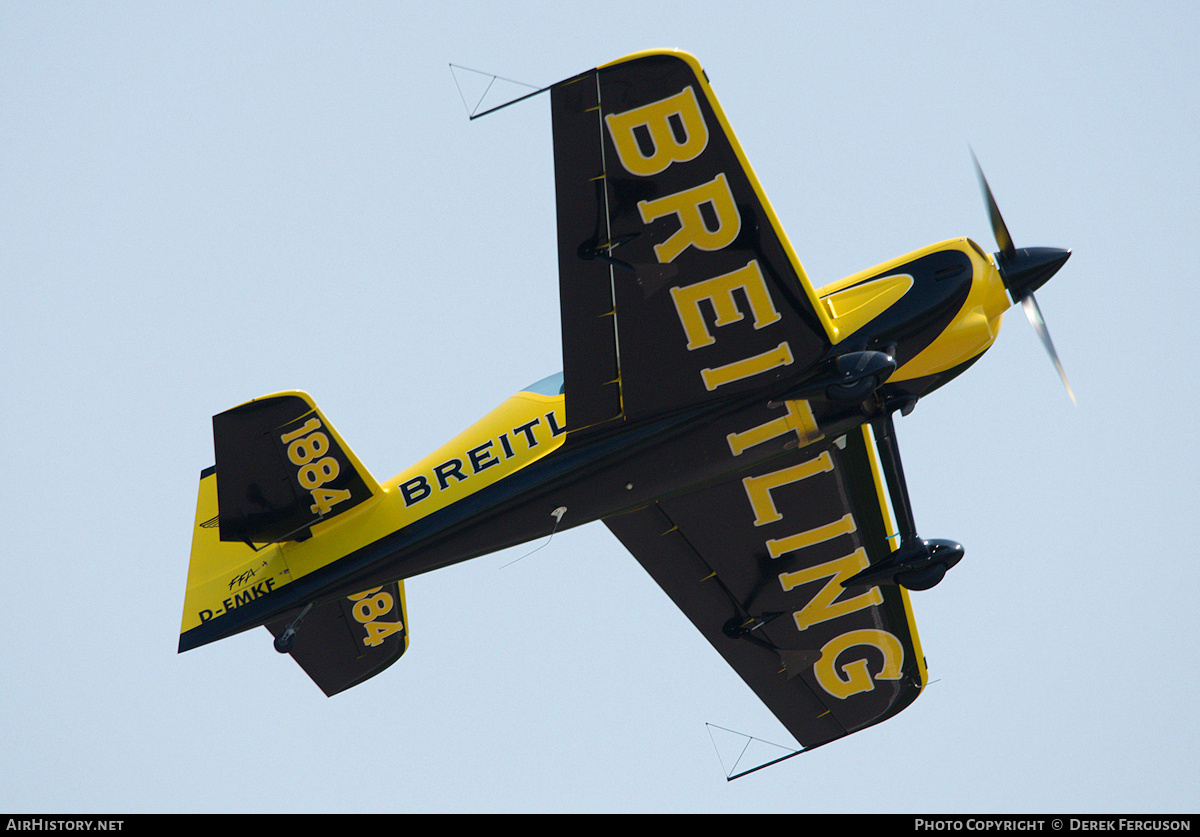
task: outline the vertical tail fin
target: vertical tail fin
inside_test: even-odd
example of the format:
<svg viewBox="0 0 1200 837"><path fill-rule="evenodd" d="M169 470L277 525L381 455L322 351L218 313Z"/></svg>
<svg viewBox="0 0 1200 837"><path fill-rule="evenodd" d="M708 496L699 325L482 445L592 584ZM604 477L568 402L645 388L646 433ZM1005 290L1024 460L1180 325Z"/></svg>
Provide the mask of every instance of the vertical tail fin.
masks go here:
<svg viewBox="0 0 1200 837"><path fill-rule="evenodd" d="M213 417L221 540L260 543L307 539L310 525L335 517L380 493L379 485L321 414L307 393L285 392L258 398Z"/></svg>
<svg viewBox="0 0 1200 837"><path fill-rule="evenodd" d="M310 539L313 525L331 520L383 493L381 488L305 393L287 391L251 401L213 417L216 464L201 475L179 650L184 651L258 624L290 604L282 590L299 576L285 556L286 543ZM340 558L336 537L323 563Z"/></svg>

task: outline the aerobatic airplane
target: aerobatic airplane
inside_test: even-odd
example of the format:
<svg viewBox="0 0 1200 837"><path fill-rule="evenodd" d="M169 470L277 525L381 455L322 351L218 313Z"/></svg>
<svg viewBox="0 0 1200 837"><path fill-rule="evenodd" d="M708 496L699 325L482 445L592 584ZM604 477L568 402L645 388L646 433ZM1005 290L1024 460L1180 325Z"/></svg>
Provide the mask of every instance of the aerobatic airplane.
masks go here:
<svg viewBox="0 0 1200 837"><path fill-rule="evenodd" d="M933 244L818 289L811 286L695 59L683 52L638 53L551 86L563 372L525 388L422 461L382 484L374 479L306 393L288 391L255 399L213 417L215 465L202 471L179 648L182 652L263 624L328 696L381 673L409 644L403 579L601 519L807 750L885 720L909 705L929 681L907 591L931 588L963 557L960 544L917 535L892 420L965 370L992 345L1009 304L1021 301L1063 375L1032 295L1068 258L1066 249L1016 249L980 171L979 176L1000 250L992 255L964 237Z"/></svg>

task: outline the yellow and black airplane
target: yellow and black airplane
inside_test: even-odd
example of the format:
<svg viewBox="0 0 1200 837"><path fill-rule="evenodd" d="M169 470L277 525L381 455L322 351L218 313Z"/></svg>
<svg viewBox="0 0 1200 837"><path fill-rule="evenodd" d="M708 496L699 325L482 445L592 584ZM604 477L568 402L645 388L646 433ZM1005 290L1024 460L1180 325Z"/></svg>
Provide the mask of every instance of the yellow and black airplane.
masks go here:
<svg viewBox="0 0 1200 837"><path fill-rule="evenodd" d="M942 241L816 290L802 270L696 59L682 52L654 51L630 56L555 84L550 89L556 177L563 372L525 388L422 461L382 484L373 478L306 393L286 392L258 398L213 417L216 465L202 471L179 648L182 652L263 624L329 696L374 676L400 657L408 646L403 579L601 519L806 749L888 719L914 701L928 680L907 591L931 588L964 554L960 544L917 535L893 428L893 416L960 374L991 347L1009 304L1022 301L1057 363L1032 295L1069 257L1065 249L1016 249L980 172L999 251L990 255L967 238Z"/></svg>

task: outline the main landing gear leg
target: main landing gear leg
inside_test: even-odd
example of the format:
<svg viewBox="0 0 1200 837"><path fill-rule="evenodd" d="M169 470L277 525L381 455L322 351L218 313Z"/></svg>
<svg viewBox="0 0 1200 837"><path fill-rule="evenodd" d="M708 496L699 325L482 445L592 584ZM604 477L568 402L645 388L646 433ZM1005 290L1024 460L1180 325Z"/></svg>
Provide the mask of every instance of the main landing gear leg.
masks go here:
<svg viewBox="0 0 1200 837"><path fill-rule="evenodd" d="M905 480L893 423L893 410L889 410L871 421L888 489L897 519L900 542L899 548L887 559L872 566L843 582L845 588L874 586L881 583L896 584L914 590L927 590L941 581L947 571L960 561L965 551L960 543L947 540L923 540L917 534L908 491Z"/></svg>

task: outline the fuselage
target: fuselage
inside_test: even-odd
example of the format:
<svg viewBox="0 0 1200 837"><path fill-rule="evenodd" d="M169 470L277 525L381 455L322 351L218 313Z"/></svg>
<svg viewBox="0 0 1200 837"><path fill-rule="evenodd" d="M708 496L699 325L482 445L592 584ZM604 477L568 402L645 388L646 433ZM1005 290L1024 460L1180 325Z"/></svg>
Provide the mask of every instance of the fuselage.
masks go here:
<svg viewBox="0 0 1200 837"><path fill-rule="evenodd" d="M960 373L992 345L1009 302L993 260L966 238L929 246L822 288L817 292L836 329L829 356L849 351L882 350L895 356L897 371L866 400L849 404L820 399L778 399L794 382L639 421L615 421L580 432L572 431L568 394L558 374L519 391L451 441L383 484L379 496L331 521L313 526L310 539L271 544L263 560L275 580L268 595L240 604L236 625L223 624L217 638L276 619L301 607L415 575L597 520L750 468L797 447L826 445L891 405L915 401ZM713 427L744 427L740 432L718 433Z"/></svg>

